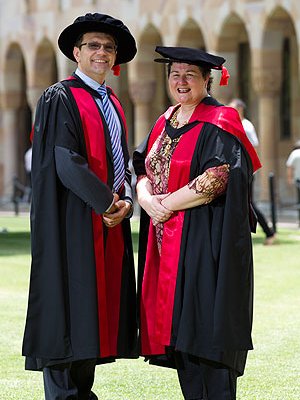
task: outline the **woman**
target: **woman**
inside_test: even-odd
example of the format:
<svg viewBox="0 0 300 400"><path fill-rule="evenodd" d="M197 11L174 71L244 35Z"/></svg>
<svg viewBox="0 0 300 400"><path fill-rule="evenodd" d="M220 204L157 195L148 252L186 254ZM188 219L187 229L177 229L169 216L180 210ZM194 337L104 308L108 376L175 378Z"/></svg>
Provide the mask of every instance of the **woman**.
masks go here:
<svg viewBox="0 0 300 400"><path fill-rule="evenodd" d="M154 61L167 63L170 92L178 104L170 108L157 121L147 138L134 153L134 167L138 178L137 189L138 202L142 206L139 254L140 352L153 364L176 368L184 399L230 400L236 398L236 377L243 374L247 352L252 346L251 334L252 314L252 268L251 219L248 194L252 173L261 166L255 151L246 136L236 110L221 105L209 95L212 68L222 70L221 84L225 84L229 76L226 69L222 65L226 60L197 49L173 47L157 47L156 51L164 57Z"/></svg>

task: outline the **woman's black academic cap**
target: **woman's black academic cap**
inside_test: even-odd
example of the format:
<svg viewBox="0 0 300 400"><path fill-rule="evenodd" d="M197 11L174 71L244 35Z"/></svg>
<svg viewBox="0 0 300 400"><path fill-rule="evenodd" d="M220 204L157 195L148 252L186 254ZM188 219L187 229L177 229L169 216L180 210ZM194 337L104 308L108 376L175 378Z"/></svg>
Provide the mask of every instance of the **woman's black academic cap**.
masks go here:
<svg viewBox="0 0 300 400"><path fill-rule="evenodd" d="M222 57L216 56L208 53L200 49L191 48L183 47L171 47L157 46L155 51L165 58L156 59L153 61L165 63L176 62L182 62L201 66L205 66L209 68L218 69L222 69L222 65L226 60Z"/></svg>
<svg viewBox="0 0 300 400"><path fill-rule="evenodd" d="M200 49L191 48L183 47L175 47L157 46L155 50L159 54L164 58L158 58L153 61L164 63L178 62L191 64L212 69L222 70L222 75L220 85L227 85L228 80L230 76L227 70L223 65L226 60L222 57L213 55L206 52Z"/></svg>

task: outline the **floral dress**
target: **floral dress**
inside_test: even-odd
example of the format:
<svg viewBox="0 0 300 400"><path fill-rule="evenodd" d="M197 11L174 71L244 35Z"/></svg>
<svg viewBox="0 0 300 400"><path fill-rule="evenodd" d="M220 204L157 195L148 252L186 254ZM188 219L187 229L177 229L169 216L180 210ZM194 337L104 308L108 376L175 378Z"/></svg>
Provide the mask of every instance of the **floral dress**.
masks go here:
<svg viewBox="0 0 300 400"><path fill-rule="evenodd" d="M152 186L152 195L167 194L168 192L168 184L170 168L173 153L181 138L183 133L172 138L168 134L166 130L164 130L154 143L147 156L145 162L147 176ZM189 182L188 187L204 199L203 204L207 204L226 191L229 172L229 165L227 164L209 168L205 172ZM161 250L161 247L163 235L163 223L160 223L155 226L157 242L159 251ZM176 117L180 108L177 108L174 112L169 121L171 126L179 131L178 124Z"/></svg>

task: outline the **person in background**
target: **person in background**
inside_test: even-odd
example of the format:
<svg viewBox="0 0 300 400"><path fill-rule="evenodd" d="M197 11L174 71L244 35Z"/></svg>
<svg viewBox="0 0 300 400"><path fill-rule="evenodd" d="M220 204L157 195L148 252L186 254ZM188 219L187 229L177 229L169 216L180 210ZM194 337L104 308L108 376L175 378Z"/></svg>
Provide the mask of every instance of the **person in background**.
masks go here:
<svg viewBox="0 0 300 400"><path fill-rule="evenodd" d="M25 369L43 371L45 400L61 399L94 400L98 398L92 390L96 365L113 361L118 358L136 358L136 341L137 333L135 276L129 217L132 213L131 175L128 166L129 157L126 140L127 133L124 112L117 97L105 83L105 79L112 69L118 75L119 64L126 63L133 59L137 51L135 40L123 22L108 15L96 13L75 18L74 23L66 27L59 36L58 45L63 54L77 64L76 71L68 78L47 88L38 102L33 132L32 157L32 193L31 226L32 260L28 307L22 353L26 358Z"/></svg>
<svg viewBox="0 0 300 400"><path fill-rule="evenodd" d="M176 368L182 392L186 400L235 400L237 377L243 374L248 350L252 349L251 329L252 323L253 277L253 266L251 233L252 219L248 190L253 172L261 166L253 146L246 136L236 110L222 105L210 95L211 69L223 70L220 84L227 84L229 75L223 64L226 59L192 48L158 46L155 51L163 57L154 60L167 64L168 81L170 92L177 104L160 116L146 139L134 152L133 163L137 177L137 199L142 208L141 212L139 254L139 276L138 281L140 305L140 353L152 364Z"/></svg>
<svg viewBox="0 0 300 400"><path fill-rule="evenodd" d="M244 112L245 114L246 104L240 98L235 98L227 105L234 108L238 111L243 127L248 138L254 147L257 148L259 144L259 142L255 128L252 122L245 117ZM270 245L274 244L276 236L274 231L269 225L267 220L261 210L257 206L253 198L253 184L254 178L253 176L251 195L251 200L253 208L257 217L258 222L262 229L266 237L264 243L266 245Z"/></svg>
<svg viewBox="0 0 300 400"><path fill-rule="evenodd" d="M300 188L300 140L299 140L295 142L295 143L292 151L288 157L287 162L286 160L287 176L287 181L289 185L296 185L296 188Z"/></svg>
<svg viewBox="0 0 300 400"><path fill-rule="evenodd" d="M32 147L31 147L25 152L24 157L24 167L26 174L26 185L27 187L31 187L31 172L32 154Z"/></svg>
<svg viewBox="0 0 300 400"><path fill-rule="evenodd" d="M24 188L23 200L29 203L31 202L31 174L32 154L32 147L30 146L26 151L24 155L24 167L26 175L25 187Z"/></svg>
<svg viewBox="0 0 300 400"><path fill-rule="evenodd" d="M299 207L300 205L300 140L297 140L292 151L288 157L286 164L287 181L290 186L294 185L296 189L297 195L297 203ZM299 225L300 223L300 208L298 211L299 221Z"/></svg>

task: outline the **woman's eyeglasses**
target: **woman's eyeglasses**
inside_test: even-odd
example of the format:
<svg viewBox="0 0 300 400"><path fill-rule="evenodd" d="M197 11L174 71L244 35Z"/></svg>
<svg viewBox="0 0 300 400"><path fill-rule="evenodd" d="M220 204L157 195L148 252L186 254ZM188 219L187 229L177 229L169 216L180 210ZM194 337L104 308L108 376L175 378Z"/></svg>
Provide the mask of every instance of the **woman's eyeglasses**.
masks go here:
<svg viewBox="0 0 300 400"><path fill-rule="evenodd" d="M113 44L107 43L105 44L97 42L88 42L78 45L79 49L81 49L81 47L86 45L90 51L99 51L102 47L104 51L108 53L113 53L116 51L117 47Z"/></svg>

